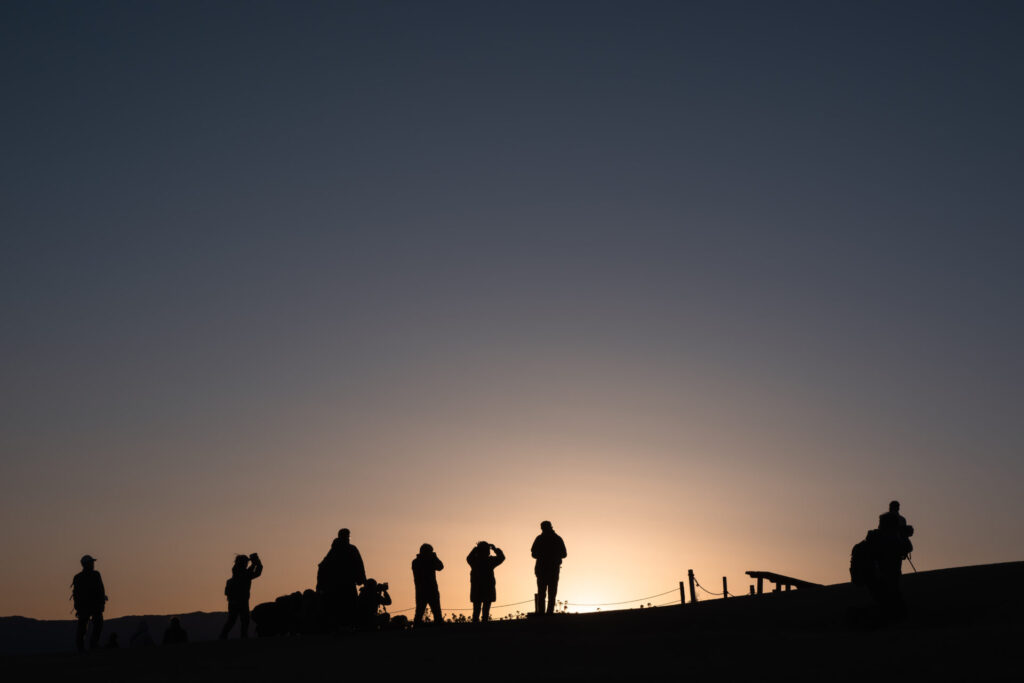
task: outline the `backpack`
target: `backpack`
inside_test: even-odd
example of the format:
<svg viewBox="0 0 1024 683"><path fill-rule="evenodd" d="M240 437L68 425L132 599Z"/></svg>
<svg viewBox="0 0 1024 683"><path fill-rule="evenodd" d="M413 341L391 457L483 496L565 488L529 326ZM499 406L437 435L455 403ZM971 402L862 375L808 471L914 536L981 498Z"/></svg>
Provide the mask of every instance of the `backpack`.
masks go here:
<svg viewBox="0 0 1024 683"><path fill-rule="evenodd" d="M856 585L865 585L869 583L874 576L874 560L872 550L867 539L854 545L851 551L850 572L851 582Z"/></svg>

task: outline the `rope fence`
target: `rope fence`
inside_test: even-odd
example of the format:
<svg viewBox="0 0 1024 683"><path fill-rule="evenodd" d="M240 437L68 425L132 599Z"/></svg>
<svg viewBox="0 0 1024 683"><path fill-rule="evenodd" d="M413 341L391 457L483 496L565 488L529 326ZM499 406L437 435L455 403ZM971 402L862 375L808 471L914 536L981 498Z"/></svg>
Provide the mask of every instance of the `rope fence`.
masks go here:
<svg viewBox="0 0 1024 683"><path fill-rule="evenodd" d="M579 603L564 601L558 603L568 608L595 608L614 607L638 603L673 594L679 595L680 589L674 588L663 592L629 600L603 603ZM695 586L703 593L716 598L738 597L735 594L727 591L719 592L712 591L704 587L694 576L693 581ZM534 604L533 598L517 602L491 606L491 611ZM660 607L685 604L681 596L670 601L657 604L652 607ZM442 612L460 613L473 611L473 607L462 607L458 608L443 608ZM416 607L407 607L402 609L388 610L390 614L397 614L414 611ZM641 608L645 606L641 604Z"/></svg>
<svg viewBox="0 0 1024 683"><path fill-rule="evenodd" d="M562 602L568 607L611 607L641 602L679 592L677 588L671 590L656 594L630 600L616 602L602 603L582 603ZM492 605L490 609L495 610L529 604L534 604L534 599L500 605ZM473 612L473 607L464 607L462 608L443 608L441 612ZM407 607L401 609L387 611L391 614L398 614L415 610L415 607ZM680 603L680 599L675 600L658 606L663 606Z"/></svg>
<svg viewBox="0 0 1024 683"><path fill-rule="evenodd" d="M709 590L702 586L695 576L694 581L695 585L707 594L718 597L730 597L728 596L736 597L735 594L732 594L725 591L718 593Z"/></svg>

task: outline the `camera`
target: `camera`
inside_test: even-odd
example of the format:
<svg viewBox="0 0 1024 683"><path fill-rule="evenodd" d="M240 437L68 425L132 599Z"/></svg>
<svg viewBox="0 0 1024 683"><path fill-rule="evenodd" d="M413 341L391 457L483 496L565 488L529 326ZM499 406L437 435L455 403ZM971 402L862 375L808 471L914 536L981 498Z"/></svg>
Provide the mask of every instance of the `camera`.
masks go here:
<svg viewBox="0 0 1024 683"><path fill-rule="evenodd" d="M386 582L382 583L379 583L377 589L378 587L378 591L383 592L388 590L390 585Z"/></svg>

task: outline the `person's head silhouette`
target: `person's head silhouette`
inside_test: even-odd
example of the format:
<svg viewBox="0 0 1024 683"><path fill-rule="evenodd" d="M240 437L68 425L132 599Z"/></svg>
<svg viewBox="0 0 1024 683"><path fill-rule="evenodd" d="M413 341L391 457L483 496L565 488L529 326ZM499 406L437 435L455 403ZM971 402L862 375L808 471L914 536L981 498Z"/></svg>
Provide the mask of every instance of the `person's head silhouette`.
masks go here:
<svg viewBox="0 0 1024 683"><path fill-rule="evenodd" d="M542 521L540 525L542 531L547 532L553 531L552 523L549 521Z"/></svg>
<svg viewBox="0 0 1024 683"><path fill-rule="evenodd" d="M350 530L347 528L343 528L339 530L337 538L343 542L344 544L348 544L350 541Z"/></svg>
<svg viewBox="0 0 1024 683"><path fill-rule="evenodd" d="M900 504L897 500L892 500L889 505L889 511L891 512L898 513L900 508Z"/></svg>
<svg viewBox="0 0 1024 683"><path fill-rule="evenodd" d="M420 548L420 554L428 555L434 552L432 545L428 543L423 543Z"/></svg>
<svg viewBox="0 0 1024 683"><path fill-rule="evenodd" d="M89 570L93 569L96 559L91 556L87 554L83 556L80 560L81 565L84 569Z"/></svg>

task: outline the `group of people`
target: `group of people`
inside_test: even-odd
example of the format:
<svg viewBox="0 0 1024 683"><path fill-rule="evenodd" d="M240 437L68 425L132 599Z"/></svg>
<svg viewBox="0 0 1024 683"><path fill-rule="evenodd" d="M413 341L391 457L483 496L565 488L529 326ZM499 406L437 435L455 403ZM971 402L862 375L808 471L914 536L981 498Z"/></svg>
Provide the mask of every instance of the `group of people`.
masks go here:
<svg viewBox="0 0 1024 683"><path fill-rule="evenodd" d="M322 607L325 627L329 630L358 627L374 628L389 617L379 609L392 603L387 584L367 577L360 551L351 542L350 529L342 528L318 567L315 597ZM899 501L891 501L888 512L880 514L878 527L869 531L865 540L855 545L851 554L851 581L866 587L882 606L898 613L903 606L899 583L903 559L908 559L913 548L910 538L915 531L900 513ZM81 558L82 571L73 577L72 597L77 618L76 646L80 652L85 649L85 637L91 621L90 648L97 649L103 627L103 614L107 597L100 573L95 569L96 558L86 555ZM537 614L552 614L555 608L561 563L567 555L564 541L545 520L530 550L535 562L537 589L535 609ZM495 569L506 560L504 552L493 543L479 541L468 554L466 560L470 567L470 596L473 622L489 621L491 604L496 600ZM228 617L219 637L226 639L236 622L240 622L241 638L247 638L250 615L249 605L252 581L262 575L263 565L257 553L237 555L224 591L228 604ZM424 542L412 562L415 597L414 626L421 626L428 606L436 623L443 623L437 575L445 566L431 545Z"/></svg>
<svg viewBox="0 0 1024 683"><path fill-rule="evenodd" d="M297 594L301 611L303 598L311 597L317 604L317 620L324 629L334 631L349 628L375 628L389 616L380 613L380 608L392 604L388 585L367 577L361 553L351 542L351 530L342 528L318 567L315 592L307 591L311 596ZM103 626L103 612L107 598L101 576L95 568L95 558L88 555L81 557L82 571L73 578L72 597L77 618L76 645L80 652L85 649L85 637L91 621L90 648L97 649ZM538 593L536 609L538 614L554 613L561 562L567 555L564 542L549 521L544 521L531 549L535 564ZM242 639L248 636L250 617L249 606L252 582L263 574L263 565L257 553L236 556L224 590L228 605L227 619L220 633L220 639L226 639L238 622ZM496 582L494 570L505 561L504 551L492 543L481 541L475 545L466 558L470 568L470 598L473 605L473 622L489 621L491 604L496 600ZM435 623L444 623L436 574L445 567L431 544L423 543L412 563L416 607L413 625L422 625L428 606ZM179 638L176 628L172 639Z"/></svg>
<svg viewBox="0 0 1024 683"><path fill-rule="evenodd" d="M329 621L335 626L372 626L380 606L392 604L386 586L366 577L362 559L357 548L349 542L349 529L342 529L318 569L317 592L324 596L330 616ZM473 606L472 622L489 621L491 604L496 600L496 582L494 570L505 561L504 552L493 543L479 541L465 558L470 567L470 599ZM544 595L548 597L548 615L554 611L561 562L567 555L564 542L554 531L550 521L541 523L541 533L534 541L531 552L536 561L535 570L539 594L538 613L544 613ZM428 606L435 623L444 623L436 574L445 567L430 543L423 543L412 563L415 597L414 626L422 625ZM363 584L363 589L356 595L357 584Z"/></svg>
<svg viewBox="0 0 1024 683"><path fill-rule="evenodd" d="M541 525L541 534L537 536L531 548L531 554L535 561L535 574L538 587L536 609L536 614L552 614L555 608L558 582L561 564L567 553L563 539L555 532L550 521L543 521ZM479 541L465 558L470 567L470 598L472 605L472 622L489 621L491 604L496 600L496 582L494 570L506 560L504 552L494 544L486 541ZM426 607L430 606L435 622L442 623L442 616L435 572L443 570L443 565L430 544L424 544L412 565L416 594L414 625L421 624ZM545 611L545 596L548 600Z"/></svg>

